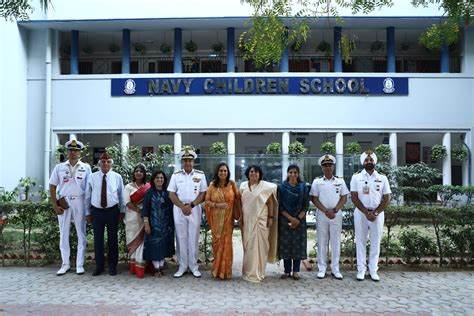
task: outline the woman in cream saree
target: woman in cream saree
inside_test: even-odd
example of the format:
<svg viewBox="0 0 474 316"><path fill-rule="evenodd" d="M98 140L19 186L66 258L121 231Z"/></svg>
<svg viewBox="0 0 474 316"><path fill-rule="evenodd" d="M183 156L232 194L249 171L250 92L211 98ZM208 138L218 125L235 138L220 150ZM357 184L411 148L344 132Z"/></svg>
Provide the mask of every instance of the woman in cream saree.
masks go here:
<svg viewBox="0 0 474 316"><path fill-rule="evenodd" d="M244 255L242 272L244 280L251 282L261 282L265 277L265 270L267 262L273 263L277 261L277 203L276 195L277 185L262 180L263 172L259 166L254 165L247 168L245 173L249 181L241 183L240 189L242 202L242 235Z"/></svg>

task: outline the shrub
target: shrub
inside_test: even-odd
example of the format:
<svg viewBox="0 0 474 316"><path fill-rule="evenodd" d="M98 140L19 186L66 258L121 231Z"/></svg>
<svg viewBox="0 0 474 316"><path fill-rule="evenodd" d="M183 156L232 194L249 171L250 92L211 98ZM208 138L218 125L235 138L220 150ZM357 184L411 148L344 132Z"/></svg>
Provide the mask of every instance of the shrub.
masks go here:
<svg viewBox="0 0 474 316"><path fill-rule="evenodd" d="M423 234L419 231L415 229L405 229L400 233L399 237L400 243L402 247L402 255L406 262L411 263L419 263L422 257L428 254L432 253L435 248L434 242L427 236Z"/></svg>

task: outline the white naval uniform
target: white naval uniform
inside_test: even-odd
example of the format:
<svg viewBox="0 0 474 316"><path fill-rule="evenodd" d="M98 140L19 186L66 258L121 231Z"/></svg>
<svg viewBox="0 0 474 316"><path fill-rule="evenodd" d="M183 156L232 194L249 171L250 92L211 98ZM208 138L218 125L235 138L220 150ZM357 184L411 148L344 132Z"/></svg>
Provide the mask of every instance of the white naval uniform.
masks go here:
<svg viewBox="0 0 474 316"><path fill-rule="evenodd" d="M198 270L198 246L202 211L200 205L196 205L192 210L191 215L187 216L183 214L181 209L174 205L173 209L174 221L176 230L177 244L177 252L180 270L185 271L189 268L193 272ZM207 182L203 171L193 169L188 175L183 169L174 173L171 178L167 191L176 193L178 199L185 204L193 202L201 192L206 192L207 188Z"/></svg>
<svg viewBox="0 0 474 316"><path fill-rule="evenodd" d="M69 205L68 209L64 210L64 214L58 215L60 234L60 249L63 265L70 265L70 248L69 237L71 221L74 221L78 239L76 267L81 267L84 265L86 242L86 226L84 202L84 196L87 182L91 172L90 165L79 160L73 168L68 161L55 166L49 181L50 185L56 186L56 192L57 198L65 197Z"/></svg>
<svg viewBox="0 0 474 316"><path fill-rule="evenodd" d="M382 237L384 221L384 212L381 212L373 222L369 221L366 217L365 214L356 208L354 212L354 222L357 256L357 266L358 272L366 272L366 252L367 236L369 231L370 242L369 267L369 272L377 272L378 268L378 263L380 252L380 244ZM376 170L370 176L365 169L359 173L353 175L351 181L350 186L351 192L357 192L359 199L364 207L371 210L375 210L381 203L384 195L391 193L390 185L386 176L379 174Z"/></svg>
<svg viewBox="0 0 474 316"><path fill-rule="evenodd" d="M331 249L331 269L332 273L340 272L339 270L340 248L340 240L342 229L342 211L338 211L334 219L329 219L323 211L318 210L316 215L317 235L318 263L319 272L326 272L327 264L327 259L328 241L330 241ZM318 197L319 201L328 209L334 209L342 196L348 195L349 191L344 180L333 176L330 180L323 176L314 180L311 187L310 195Z"/></svg>

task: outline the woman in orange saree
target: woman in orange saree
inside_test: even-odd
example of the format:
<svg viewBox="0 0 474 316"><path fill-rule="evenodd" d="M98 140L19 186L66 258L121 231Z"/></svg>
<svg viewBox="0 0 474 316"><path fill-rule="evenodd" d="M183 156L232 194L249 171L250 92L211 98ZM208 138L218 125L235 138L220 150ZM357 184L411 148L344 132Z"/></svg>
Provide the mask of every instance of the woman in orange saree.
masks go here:
<svg viewBox="0 0 474 316"><path fill-rule="evenodd" d="M141 209L143 206L143 201L146 191L150 188L150 184L146 182L146 172L145 168L141 163L134 168L132 176L132 182L125 186L124 195L125 203L127 207L124 220L126 233L126 238L129 261L129 270L139 278L144 278L145 264L143 259L144 237L144 223L141 214Z"/></svg>
<svg viewBox="0 0 474 316"><path fill-rule="evenodd" d="M207 220L211 229L213 241L213 250L214 260L211 274L214 278L223 279L232 279L232 266L233 258L232 239L234 223L234 219L240 219L240 194L234 181L230 180L230 172L227 164L222 162L218 164L214 172L213 179L207 190L205 202L205 209Z"/></svg>

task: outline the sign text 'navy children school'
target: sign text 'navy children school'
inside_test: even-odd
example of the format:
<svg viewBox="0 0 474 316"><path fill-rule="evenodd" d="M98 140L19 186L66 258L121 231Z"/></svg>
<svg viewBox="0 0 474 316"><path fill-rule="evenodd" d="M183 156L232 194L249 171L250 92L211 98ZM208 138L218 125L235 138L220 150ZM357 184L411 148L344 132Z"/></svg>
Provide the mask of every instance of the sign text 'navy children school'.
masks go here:
<svg viewBox="0 0 474 316"><path fill-rule="evenodd" d="M183 77L179 78L135 78L111 79L111 96L185 96L214 95L334 95L408 95L408 78L404 77L288 77L214 77L210 78L202 77Z"/></svg>

